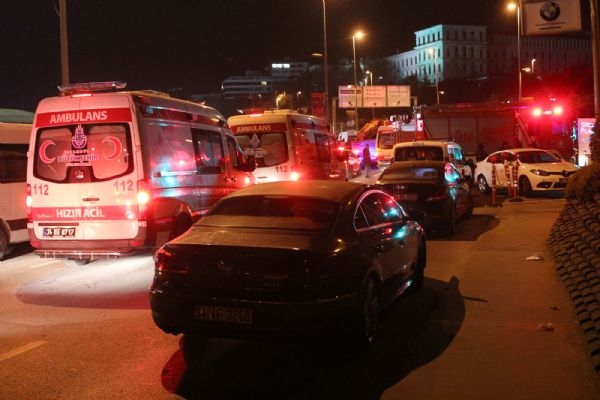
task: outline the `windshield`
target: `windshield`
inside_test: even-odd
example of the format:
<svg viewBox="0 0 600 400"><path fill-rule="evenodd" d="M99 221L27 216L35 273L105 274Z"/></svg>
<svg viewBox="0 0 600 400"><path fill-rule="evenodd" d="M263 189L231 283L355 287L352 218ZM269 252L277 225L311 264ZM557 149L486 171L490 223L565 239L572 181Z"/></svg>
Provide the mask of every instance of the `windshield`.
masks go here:
<svg viewBox="0 0 600 400"><path fill-rule="evenodd" d="M517 153L517 157L521 162L526 163L551 163L561 161L557 157L550 153L545 151L523 151Z"/></svg>
<svg viewBox="0 0 600 400"><path fill-rule="evenodd" d="M392 135L391 133L378 133L377 147L381 149L392 149L394 144L393 142Z"/></svg>
<svg viewBox="0 0 600 400"><path fill-rule="evenodd" d="M287 149L287 144L285 132L270 132L266 133L254 132L252 133L236 134L236 138L243 151L246 156L251 155L255 157L257 167L268 167L282 164L288 161L289 157Z"/></svg>
<svg viewBox="0 0 600 400"><path fill-rule="evenodd" d="M424 146L411 146L409 147L402 147L396 148L394 155L394 161L419 160L440 160L440 161L444 159L442 147Z"/></svg>
<svg viewBox="0 0 600 400"><path fill-rule="evenodd" d="M198 222L199 225L257 228L285 229L322 231L327 230L331 227L337 215L338 206L334 202L318 199L293 196L244 196L226 199L215 206L211 212Z"/></svg>
<svg viewBox="0 0 600 400"><path fill-rule="evenodd" d="M126 174L132 170L133 164L131 157L131 145L126 124L92 124L88 125L76 125L53 128L41 129L37 136L34 170L35 177L56 182L69 182L73 179L78 182L102 181Z"/></svg>

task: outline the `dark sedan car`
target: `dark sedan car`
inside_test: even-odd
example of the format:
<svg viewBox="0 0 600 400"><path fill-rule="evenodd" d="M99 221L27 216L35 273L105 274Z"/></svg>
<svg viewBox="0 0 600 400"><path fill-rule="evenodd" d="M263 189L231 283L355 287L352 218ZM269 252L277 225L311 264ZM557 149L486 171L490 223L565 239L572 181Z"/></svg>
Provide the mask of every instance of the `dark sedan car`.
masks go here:
<svg viewBox="0 0 600 400"><path fill-rule="evenodd" d="M365 345L373 340L380 310L403 292L420 288L423 284L426 261L426 240L422 226L407 214L393 198L378 188L354 182L334 181L299 181L258 184L237 191L224 198L205 216L182 235L164 245L156 254L155 276L149 292L153 320L166 333L195 333L207 336L234 337L267 337L272 335L308 335L325 330L336 333L339 327Z"/></svg>
<svg viewBox="0 0 600 400"><path fill-rule="evenodd" d="M460 218L472 216L473 204L469 183L462 178L460 173L452 163L441 161L424 161L416 160L395 162L383 172L376 183L408 209L417 209L425 212L425 217L422 223L427 229L438 228L446 228L450 234L454 234L457 222Z"/></svg>

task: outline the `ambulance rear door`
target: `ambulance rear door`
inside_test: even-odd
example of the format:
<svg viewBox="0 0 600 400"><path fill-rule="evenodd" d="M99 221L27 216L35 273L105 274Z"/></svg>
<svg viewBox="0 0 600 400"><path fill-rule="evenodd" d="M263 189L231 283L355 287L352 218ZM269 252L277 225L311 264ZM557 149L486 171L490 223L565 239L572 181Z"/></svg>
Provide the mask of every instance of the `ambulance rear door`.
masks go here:
<svg viewBox="0 0 600 400"><path fill-rule="evenodd" d="M138 235L137 171L134 149L139 148L133 133L134 126L130 98L127 94L93 94L88 97L59 97L46 99L41 102L36 115L32 144L33 156L28 171L31 196L31 212L34 236L42 242L55 241L98 241L130 239ZM76 249L80 245L72 244Z"/></svg>

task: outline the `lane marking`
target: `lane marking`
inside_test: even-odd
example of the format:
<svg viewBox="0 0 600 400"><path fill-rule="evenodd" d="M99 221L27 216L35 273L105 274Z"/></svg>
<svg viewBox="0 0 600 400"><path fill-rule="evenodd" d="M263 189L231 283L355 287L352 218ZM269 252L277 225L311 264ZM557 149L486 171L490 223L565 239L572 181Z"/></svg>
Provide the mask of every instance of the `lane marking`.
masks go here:
<svg viewBox="0 0 600 400"><path fill-rule="evenodd" d="M21 354L34 349L43 345L47 344L47 342L39 340L40 341L35 341L19 347L7 352L0 355L0 362L4 361L17 356Z"/></svg>

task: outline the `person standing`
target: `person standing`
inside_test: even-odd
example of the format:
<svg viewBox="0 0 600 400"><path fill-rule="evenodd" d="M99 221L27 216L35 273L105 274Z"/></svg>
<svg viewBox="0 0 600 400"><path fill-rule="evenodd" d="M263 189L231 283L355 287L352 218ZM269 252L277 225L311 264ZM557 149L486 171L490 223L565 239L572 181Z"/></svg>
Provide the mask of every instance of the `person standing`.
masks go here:
<svg viewBox="0 0 600 400"><path fill-rule="evenodd" d="M368 143L365 143L365 145L363 149L363 163L365 171L365 177L368 178L370 177L371 165L371 157Z"/></svg>

